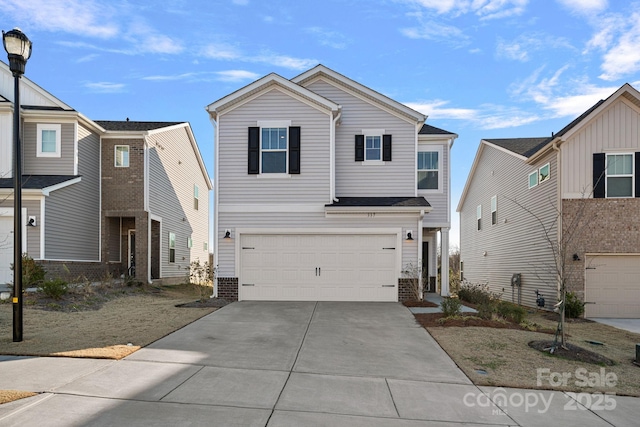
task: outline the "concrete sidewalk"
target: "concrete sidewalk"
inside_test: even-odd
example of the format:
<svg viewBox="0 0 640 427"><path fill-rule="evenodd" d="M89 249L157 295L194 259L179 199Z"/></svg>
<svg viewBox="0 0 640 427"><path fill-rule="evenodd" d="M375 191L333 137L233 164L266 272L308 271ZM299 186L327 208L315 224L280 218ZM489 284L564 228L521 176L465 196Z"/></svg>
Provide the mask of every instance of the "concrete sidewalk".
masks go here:
<svg viewBox="0 0 640 427"><path fill-rule="evenodd" d="M193 425L282 427L287 426L371 426L376 427L545 425L618 426L637 425L638 398L615 397L616 410L599 411L586 409L564 392L475 387L424 329L417 325L408 309L397 303L240 302L229 305L170 335L120 361L57 358L0 357L0 388L37 391L43 394L0 406L0 426L137 425L170 426Z"/></svg>

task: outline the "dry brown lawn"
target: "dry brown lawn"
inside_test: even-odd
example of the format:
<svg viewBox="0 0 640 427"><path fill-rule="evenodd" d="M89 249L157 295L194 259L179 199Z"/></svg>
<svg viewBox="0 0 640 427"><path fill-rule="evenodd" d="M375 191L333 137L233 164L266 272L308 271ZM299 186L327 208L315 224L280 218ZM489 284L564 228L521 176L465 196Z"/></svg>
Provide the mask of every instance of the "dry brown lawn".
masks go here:
<svg viewBox="0 0 640 427"><path fill-rule="evenodd" d="M534 389L550 389L589 393L598 392L634 396L640 396L640 367L632 363L635 356L635 344L640 342L640 335L590 321L568 323L566 329L568 336L568 342L606 357L614 361L616 365L606 366L568 360L542 352L529 347L528 342L539 340L553 340L553 335L517 329L499 329L487 327L459 327L427 326L428 331L476 385L515 387ZM528 320L548 329L555 329L557 323L539 312L528 315ZM613 380L615 374L615 387L605 383L605 379ZM566 385L558 385L564 383L557 374L566 376ZM586 341L598 341L605 345L594 345ZM538 370L549 370L540 372L542 381L538 382Z"/></svg>
<svg viewBox="0 0 640 427"><path fill-rule="evenodd" d="M216 310L217 301L206 298L211 290L192 285L183 285L155 287L109 283L93 287L86 286L75 289L60 300L47 299L40 294L27 294L24 301L23 322L23 342L13 342L13 308L11 303L3 301L0 305L0 355L53 356L120 359ZM0 404L34 395L34 393L16 390L0 390ZM195 305L195 307L176 307L184 304Z"/></svg>

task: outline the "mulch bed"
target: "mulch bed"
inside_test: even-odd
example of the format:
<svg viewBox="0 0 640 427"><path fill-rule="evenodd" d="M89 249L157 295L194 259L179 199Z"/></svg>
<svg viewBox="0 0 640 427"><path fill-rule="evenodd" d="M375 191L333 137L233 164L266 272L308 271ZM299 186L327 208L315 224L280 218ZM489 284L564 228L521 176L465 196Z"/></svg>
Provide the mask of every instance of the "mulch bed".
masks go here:
<svg viewBox="0 0 640 427"><path fill-rule="evenodd" d="M403 301L402 304L406 307L438 307L438 304L425 300L420 301L418 300L409 300L407 301Z"/></svg>
<svg viewBox="0 0 640 427"><path fill-rule="evenodd" d="M445 318L444 313L427 313L425 314L413 314L417 322L424 327L483 327L503 329L529 330L516 323L505 320L487 319L483 319L476 316L472 313L464 313L460 316ZM555 330L542 328L535 331L554 335Z"/></svg>
<svg viewBox="0 0 640 427"><path fill-rule="evenodd" d="M610 366L614 365L615 362L601 355L575 345L566 342L565 347L557 346L553 354L555 356L567 359L572 360L595 364ZM542 352L550 353L550 349L554 344L554 340L546 340L544 341L532 341L527 344L531 347Z"/></svg>
<svg viewBox="0 0 640 427"><path fill-rule="evenodd" d="M231 302L221 298L207 298L191 302L176 305L176 307L198 308L202 308L215 307L220 308L225 306Z"/></svg>

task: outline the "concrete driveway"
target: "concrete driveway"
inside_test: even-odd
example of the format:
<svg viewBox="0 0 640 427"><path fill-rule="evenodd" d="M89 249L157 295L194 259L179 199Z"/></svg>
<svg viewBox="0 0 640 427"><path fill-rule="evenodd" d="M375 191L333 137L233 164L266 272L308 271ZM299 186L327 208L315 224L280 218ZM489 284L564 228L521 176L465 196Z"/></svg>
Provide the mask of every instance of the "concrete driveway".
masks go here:
<svg viewBox="0 0 640 427"><path fill-rule="evenodd" d="M570 397L560 392L536 391L541 397L553 400L548 418L536 412L540 408L504 407L508 415L489 400L494 390L475 387L423 328L416 324L409 310L397 303L240 302L232 304L168 336L120 361L53 358L0 357L0 387L46 392L35 397L0 406L0 425L6 426L131 425L167 426L186 425L244 426L387 426L391 427L484 425L548 425L551 418L555 424L594 426L626 425L633 420L637 399L617 398L618 411L597 415L588 410L562 411ZM505 390L510 395L525 395L527 390Z"/></svg>

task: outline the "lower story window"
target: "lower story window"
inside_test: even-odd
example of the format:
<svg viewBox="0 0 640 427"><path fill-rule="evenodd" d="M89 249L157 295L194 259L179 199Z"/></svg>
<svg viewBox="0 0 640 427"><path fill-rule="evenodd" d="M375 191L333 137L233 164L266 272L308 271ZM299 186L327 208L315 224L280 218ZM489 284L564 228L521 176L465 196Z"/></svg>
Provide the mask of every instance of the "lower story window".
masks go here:
<svg viewBox="0 0 640 427"><path fill-rule="evenodd" d="M169 233L169 262L171 263L175 263L175 247L176 237L174 233Z"/></svg>

